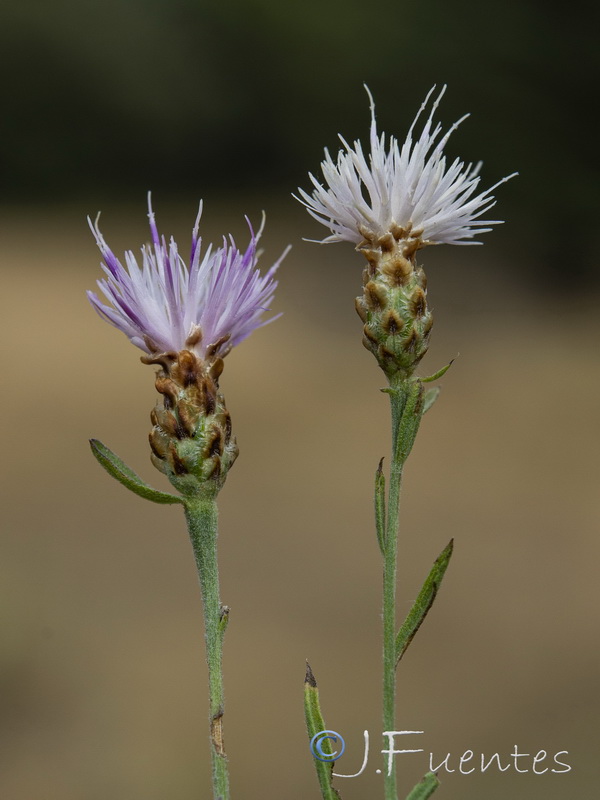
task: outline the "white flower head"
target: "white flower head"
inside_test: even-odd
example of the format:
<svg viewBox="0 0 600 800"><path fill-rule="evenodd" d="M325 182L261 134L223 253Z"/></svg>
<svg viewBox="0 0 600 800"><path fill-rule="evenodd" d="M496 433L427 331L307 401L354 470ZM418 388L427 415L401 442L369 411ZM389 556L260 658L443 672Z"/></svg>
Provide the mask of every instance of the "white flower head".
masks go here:
<svg viewBox="0 0 600 800"><path fill-rule="evenodd" d="M433 117L445 91L446 85L433 102L428 117L418 138L415 129L433 94L435 86L431 89L414 120L402 147L392 135L387 146L385 134L377 132L373 98L366 85L371 107L370 151L367 158L359 141L352 147L340 136L343 146L335 163L327 149L321 166L327 189L310 173L314 189L311 195L301 189L299 199L313 217L328 227L332 233L321 242L351 241L358 245L364 241L373 242L392 231L397 238L403 234L419 241L419 246L430 244L481 244L472 238L487 231L502 220L484 220L480 218L496 203L492 194L496 187L513 177L516 173L501 180L485 191L479 191L481 163L465 165L458 157L448 166L444 148L451 134L468 115L461 118L442 135L442 124L433 122Z"/></svg>

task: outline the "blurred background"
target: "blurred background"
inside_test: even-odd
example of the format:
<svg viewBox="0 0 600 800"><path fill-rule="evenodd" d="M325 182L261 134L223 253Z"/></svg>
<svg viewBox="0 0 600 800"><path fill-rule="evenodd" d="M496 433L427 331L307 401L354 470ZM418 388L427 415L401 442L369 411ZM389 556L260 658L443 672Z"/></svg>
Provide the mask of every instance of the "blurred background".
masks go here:
<svg viewBox="0 0 600 800"><path fill-rule="evenodd" d="M301 241L326 234L289 195L318 169L324 146L337 149L337 134L367 140L369 116L363 81L374 91L380 127L402 139L429 87L449 83L438 116L445 126L472 111L450 142L449 155L483 163L485 186L518 169L520 177L499 188L497 216L507 222L486 237L485 248L433 248L423 254L437 324L422 372L432 372L460 353L423 425L407 471L402 512L399 612L406 611L435 557L454 535L457 549L436 605L400 666L398 728L426 731L417 744L426 753L400 757L401 798L433 761L451 754L453 769L466 749L484 755L568 751L569 773L536 775L514 771L440 775L445 800L593 796L598 745L598 407L599 403L597 225L597 9L577 1L566 10L539 2L318 2L142 0L92 2L23 0L0 7L0 207L1 321L5 343L0 608L0 795L7 800L186 800L209 796L206 685L199 591L181 512L134 498L102 472L89 453L87 438L100 437L149 482L167 488L148 458L149 413L155 401L152 370L139 364L137 350L95 315L83 295L100 275L99 256L84 219L102 209L102 231L117 254L147 241L146 192L151 188L160 228L186 248L200 196L204 199L203 235L210 242L229 232L246 241L245 213L256 223L266 210L265 267L291 242L273 310L285 315L230 354L222 381L242 453L220 498L222 597L233 609L225 644L226 734L234 798L319 798L303 726L302 687L306 657L317 676L327 725L346 736L347 750L336 771L354 773L362 760L362 731L371 731L372 757L362 777L337 782L344 800L382 796L376 753L380 728L380 560L372 523L372 478L378 459L388 453L388 411L376 362L362 347L353 301L360 288L361 259L349 245L322 247Z"/></svg>

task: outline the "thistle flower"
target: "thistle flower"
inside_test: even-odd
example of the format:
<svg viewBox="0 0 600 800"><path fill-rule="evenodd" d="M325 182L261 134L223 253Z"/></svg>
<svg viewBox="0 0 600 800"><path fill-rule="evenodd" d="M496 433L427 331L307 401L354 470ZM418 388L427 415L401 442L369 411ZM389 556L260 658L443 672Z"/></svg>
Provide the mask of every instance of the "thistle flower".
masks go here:
<svg viewBox="0 0 600 800"><path fill-rule="evenodd" d="M357 299L357 310L364 323L364 344L375 356L388 377L409 377L426 352L433 319L426 303L426 279L422 268L416 265L416 251L429 244L481 244L473 238L502 221L480 219L496 204L491 192L514 175L503 178L487 190L479 191L481 165L464 164L458 157L447 167L444 148L451 134L468 115L461 118L442 136L442 126L432 121L446 88L435 99L420 135L416 139L415 129L433 94L435 86L428 94L412 124L402 147L393 136L386 147L386 135L377 133L374 101L368 89L371 106L370 153L367 160L359 141L352 147L340 136L344 149L339 152L335 163L327 149L321 167L328 189L309 173L314 188L311 196L301 188L298 199L313 217L328 227L332 233L320 243L351 241L367 257L368 265L364 273L364 295Z"/></svg>
<svg viewBox="0 0 600 800"><path fill-rule="evenodd" d="M329 189L325 189L313 175L309 176L315 188L311 196L299 188L301 200L311 215L331 229L332 235L324 239L323 243L347 240L359 244L364 240L370 241L399 229L411 231L412 236L420 239L419 245L446 243L451 244L478 244L472 237L492 229L486 226L501 224L500 220L479 220L495 203L492 191L512 176L502 179L489 189L475 195L480 182L479 172L481 165L466 165L458 158L447 168L443 150L451 134L469 115L462 116L440 139L442 127L439 123L433 128L433 117L446 90L445 85L434 102L419 138L413 142L415 128L435 89L431 89L414 120L401 149L393 135L386 149L385 135L377 132L374 101L368 89L371 106L370 152L368 164L359 141L355 141L353 148L340 136L346 151L339 151L336 164L326 148L321 168Z"/></svg>
<svg viewBox="0 0 600 800"><path fill-rule="evenodd" d="M209 245L203 257L198 230L202 209L202 203L193 229L189 269L180 255L175 241L159 236L149 196L148 207L152 244L141 246L142 264L141 269L131 251L125 253L125 268L107 245L96 223L89 223L104 259L102 266L106 276L97 284L110 305L104 304L93 291L87 293L91 304L104 319L127 335L131 342L145 352L142 362L159 366L155 386L164 399L151 414L153 426L150 436L153 463L183 494L194 495L200 490L219 491L238 452L236 443L231 434L231 420L218 384L225 355L255 330L276 318L263 320L262 316L272 300L277 284L273 277L287 250L263 276L257 268L257 243L263 228L255 235L250 225L250 243L245 253L238 250L232 237L224 238L220 249Z"/></svg>
<svg viewBox="0 0 600 800"><path fill-rule="evenodd" d="M210 244L202 258L198 231L202 210L201 203L193 230L189 269L185 264L173 239L167 244L164 237L159 236L149 196L148 207L152 245L142 245L142 269L131 251L125 253L126 269L107 245L96 222L88 221L105 262L101 265L107 277L98 281L99 288L111 305L105 305L92 291L86 294L100 316L126 334L132 343L148 354L189 349L203 359L223 356L257 328L276 319L260 320L271 301L277 284L272 278L286 253L262 276L257 268L257 244L263 228L255 235L249 222L251 237L246 253L238 250L232 237L224 238L222 247L215 249Z"/></svg>

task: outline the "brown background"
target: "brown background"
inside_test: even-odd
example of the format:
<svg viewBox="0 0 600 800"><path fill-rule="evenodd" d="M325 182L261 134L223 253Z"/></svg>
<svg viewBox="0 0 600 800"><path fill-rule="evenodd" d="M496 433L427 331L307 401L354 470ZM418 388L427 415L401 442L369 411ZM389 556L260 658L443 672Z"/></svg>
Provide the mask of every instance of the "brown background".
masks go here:
<svg viewBox="0 0 600 800"><path fill-rule="evenodd" d="M137 350L93 313L83 294L99 275L98 255L83 218L97 207L74 205L4 209L1 221L3 380L3 524L0 569L0 795L8 800L152 800L209 797L206 684L198 587L182 515L176 507L156 507L130 494L101 471L90 454L86 439L99 437L155 486L168 488L148 459L149 412L155 401L152 371L139 363ZM405 477L402 513L399 610L405 610L436 555L453 535L456 551L437 603L400 667L398 727L426 731L409 744L427 753L399 758L402 797L427 767L427 754L500 753L568 750L569 774L503 774L441 775L445 800L592 796L598 747L598 406L600 399L597 296L549 296L520 278L527 265L511 238L510 217L483 248L441 248L423 252L437 324L424 373L461 354L442 382L442 395L425 420ZM265 267L291 242L274 308L285 316L252 336L228 357L222 381L242 453L221 496L220 554L223 600L233 608L225 645L226 733L234 798L307 800L319 796L302 723L303 662L309 658L319 683L327 725L345 735L348 747L337 771L355 772L362 757L362 730L371 731L373 754L363 776L337 783L345 800L380 796L382 779L376 775L380 700L380 562L371 516L372 476L379 457L388 453L388 416L381 375L362 346L352 300L359 290L362 262L350 245L320 246L299 241L321 232L294 203L262 195L207 202L203 233L210 240L231 229L244 241L243 214L267 210ZM103 203L103 232L117 253L147 239L142 201L133 208ZM155 198L160 228L187 243L195 209L192 201L169 206Z"/></svg>
<svg viewBox="0 0 600 800"><path fill-rule="evenodd" d="M568 774L441 774L440 800L560 800L597 795L598 725L598 406L598 135L593 110L600 78L596 7L577 0L564 7L539 0L370 0L226 0L51 0L7 0L0 6L0 323L3 343L0 577L0 797L5 800L186 800L210 797L205 671L198 586L181 510L144 503L106 476L89 453L88 437L99 437L153 485L169 488L149 463L149 413L155 402L152 370L140 364L137 351L96 316L83 295L100 275L99 256L84 219L102 208L102 230L117 253L146 241L145 192L151 188L161 230L174 233L185 253L199 197L205 198L204 236L213 241L230 231L246 242L245 213L256 223L266 209L265 267L291 242L273 309L285 314L230 354L222 380L242 453L220 498L222 597L233 609L225 646L226 734L234 800L317 800L319 793L303 727L302 692L305 658L309 658L320 685L326 722L348 740L338 771L355 772L362 758L362 730L371 732L371 758L364 776L337 783L345 800L369 800L382 795L376 755L380 725L380 561L372 521L372 473L389 446L388 409L376 363L360 344L360 324L353 309L363 263L350 245L323 247L300 240L325 234L289 196L342 133L350 140L368 134L367 82L375 97L380 128L402 139L430 86L450 85L438 114L444 127L473 112L448 143L449 158L482 159L485 186L518 169L520 177L500 188L497 214L508 222L487 236L484 248L436 248L424 253L436 323L424 370L433 371L460 353L423 425L407 470L402 511L399 613L406 610L436 555L454 535L457 549L436 605L401 665L397 726L426 732L405 745L424 748L425 754L400 757L400 799L427 768L427 755L485 754L568 750Z"/></svg>

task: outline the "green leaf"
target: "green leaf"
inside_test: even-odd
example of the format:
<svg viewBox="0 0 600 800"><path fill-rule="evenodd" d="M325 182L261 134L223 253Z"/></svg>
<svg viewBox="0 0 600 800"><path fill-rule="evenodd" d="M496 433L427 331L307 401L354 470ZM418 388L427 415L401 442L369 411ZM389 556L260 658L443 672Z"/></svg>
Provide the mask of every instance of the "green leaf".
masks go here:
<svg viewBox="0 0 600 800"><path fill-rule="evenodd" d="M398 437L396 443L396 458L404 465L410 453L415 440L423 413L424 405L424 388L420 379L414 379L409 382L405 401L399 423Z"/></svg>
<svg viewBox="0 0 600 800"><path fill-rule="evenodd" d="M450 362L435 373L429 376L421 378L422 382L426 383L434 381L440 378L447 372L454 362L455 359L452 359Z"/></svg>
<svg viewBox="0 0 600 800"><path fill-rule="evenodd" d="M183 503L182 499L172 494L156 490L147 484L108 448L98 440L91 439L90 444L92 452L99 463L109 474L134 493L144 498L157 503L166 504Z"/></svg>
<svg viewBox="0 0 600 800"><path fill-rule="evenodd" d="M230 611L230 607L222 604L220 606L219 631L223 637L228 626Z"/></svg>
<svg viewBox="0 0 600 800"><path fill-rule="evenodd" d="M440 784L440 783L435 774L429 771L424 777L411 791L405 800L427 800L433 793Z"/></svg>
<svg viewBox="0 0 600 800"><path fill-rule="evenodd" d="M440 393L440 387L434 387L425 391L423 405L423 414L425 414L433 405L437 399Z"/></svg>
<svg viewBox="0 0 600 800"><path fill-rule="evenodd" d="M452 539L436 560L417 598L399 631L396 640L396 666L403 656L430 609L433 603L442 580L449 563L453 550L453 541Z"/></svg>
<svg viewBox="0 0 600 800"><path fill-rule="evenodd" d="M304 686L304 709L309 742L312 742L313 737L318 733L327 730L320 710L319 695L317 684L308 661ZM339 794L332 784L334 762L325 762L314 758L315 766L323 800L342 800ZM325 738L322 742L322 751L326 754L333 752L329 740Z"/></svg>
<svg viewBox="0 0 600 800"><path fill-rule="evenodd" d="M377 537L382 555L385 555L385 518L386 514L385 503L385 477L382 468L384 458L381 458L375 477L375 516Z"/></svg>

